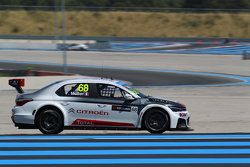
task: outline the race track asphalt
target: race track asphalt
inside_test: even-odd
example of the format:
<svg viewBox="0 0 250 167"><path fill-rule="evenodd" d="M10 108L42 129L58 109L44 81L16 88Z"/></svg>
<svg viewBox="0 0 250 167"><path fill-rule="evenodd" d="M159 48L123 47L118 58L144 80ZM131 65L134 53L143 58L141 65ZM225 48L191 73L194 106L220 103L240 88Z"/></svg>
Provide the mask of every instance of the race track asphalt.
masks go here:
<svg viewBox="0 0 250 167"><path fill-rule="evenodd" d="M68 71L70 73L79 74L87 76L94 76L108 78L112 78L131 82L135 86L169 86L192 85L198 85L223 84L236 83L240 82L240 80L232 78L220 77L216 76L200 75L190 73L179 73L171 72L151 71L139 70L129 69L107 68L95 67L73 66L69 66ZM1 68L8 69L15 69L19 70L23 69L27 69L27 67L31 67L36 70L58 71L62 71L62 66L54 65L33 64L27 63L0 63Z"/></svg>

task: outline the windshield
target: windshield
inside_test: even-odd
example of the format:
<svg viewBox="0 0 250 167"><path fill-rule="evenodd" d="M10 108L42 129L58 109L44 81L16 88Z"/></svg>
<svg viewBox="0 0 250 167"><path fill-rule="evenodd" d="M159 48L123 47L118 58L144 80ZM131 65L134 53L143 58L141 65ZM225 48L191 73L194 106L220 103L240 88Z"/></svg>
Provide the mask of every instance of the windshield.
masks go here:
<svg viewBox="0 0 250 167"><path fill-rule="evenodd" d="M142 98L146 97L146 95L145 95L136 89L128 86L126 86L126 88L134 93Z"/></svg>

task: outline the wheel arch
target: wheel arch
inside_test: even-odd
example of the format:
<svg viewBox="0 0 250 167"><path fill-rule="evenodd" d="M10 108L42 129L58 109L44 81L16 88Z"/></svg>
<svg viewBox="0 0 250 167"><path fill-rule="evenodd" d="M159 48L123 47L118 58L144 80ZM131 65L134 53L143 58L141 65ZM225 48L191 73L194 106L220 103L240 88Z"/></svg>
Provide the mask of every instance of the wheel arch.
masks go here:
<svg viewBox="0 0 250 167"><path fill-rule="evenodd" d="M65 124L65 116L63 112L60 108L60 107L53 105L50 104L42 106L38 109L37 110L35 114L34 122L36 125L38 116L42 111L44 111L48 109L54 109L55 110L62 116L64 124Z"/></svg>
<svg viewBox="0 0 250 167"><path fill-rule="evenodd" d="M170 114L165 108L159 105L155 106L150 106L143 110L143 111L140 116L139 123L139 128L145 128L144 122L145 116L147 112L154 109L163 111L168 117L169 121L168 125L169 124L168 126L170 127L171 123L171 119Z"/></svg>

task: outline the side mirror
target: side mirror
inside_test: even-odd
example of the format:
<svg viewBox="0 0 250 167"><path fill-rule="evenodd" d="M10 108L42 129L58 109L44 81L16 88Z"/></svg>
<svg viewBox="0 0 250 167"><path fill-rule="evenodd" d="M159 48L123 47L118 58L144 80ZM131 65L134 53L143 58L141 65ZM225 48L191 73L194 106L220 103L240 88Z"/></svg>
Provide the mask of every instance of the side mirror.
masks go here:
<svg viewBox="0 0 250 167"><path fill-rule="evenodd" d="M134 100L134 97L130 94L126 93L124 96L125 99L128 100Z"/></svg>

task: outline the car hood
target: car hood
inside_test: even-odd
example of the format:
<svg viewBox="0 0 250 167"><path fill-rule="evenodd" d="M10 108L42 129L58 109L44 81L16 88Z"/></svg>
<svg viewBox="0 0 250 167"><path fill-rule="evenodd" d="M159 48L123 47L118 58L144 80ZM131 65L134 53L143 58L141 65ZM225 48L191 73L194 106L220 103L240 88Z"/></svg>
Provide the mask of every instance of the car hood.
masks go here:
<svg viewBox="0 0 250 167"><path fill-rule="evenodd" d="M178 102L169 100L163 99L152 97L148 97L141 100L145 102L143 103L150 104L155 104L166 105L171 107L175 107L182 108L184 110L186 110L186 106L185 105Z"/></svg>
<svg viewBox="0 0 250 167"><path fill-rule="evenodd" d="M180 104L177 102L173 101L159 98L151 97L146 98L149 100L147 101L152 103L156 104L154 103L161 104L165 104L169 105Z"/></svg>

